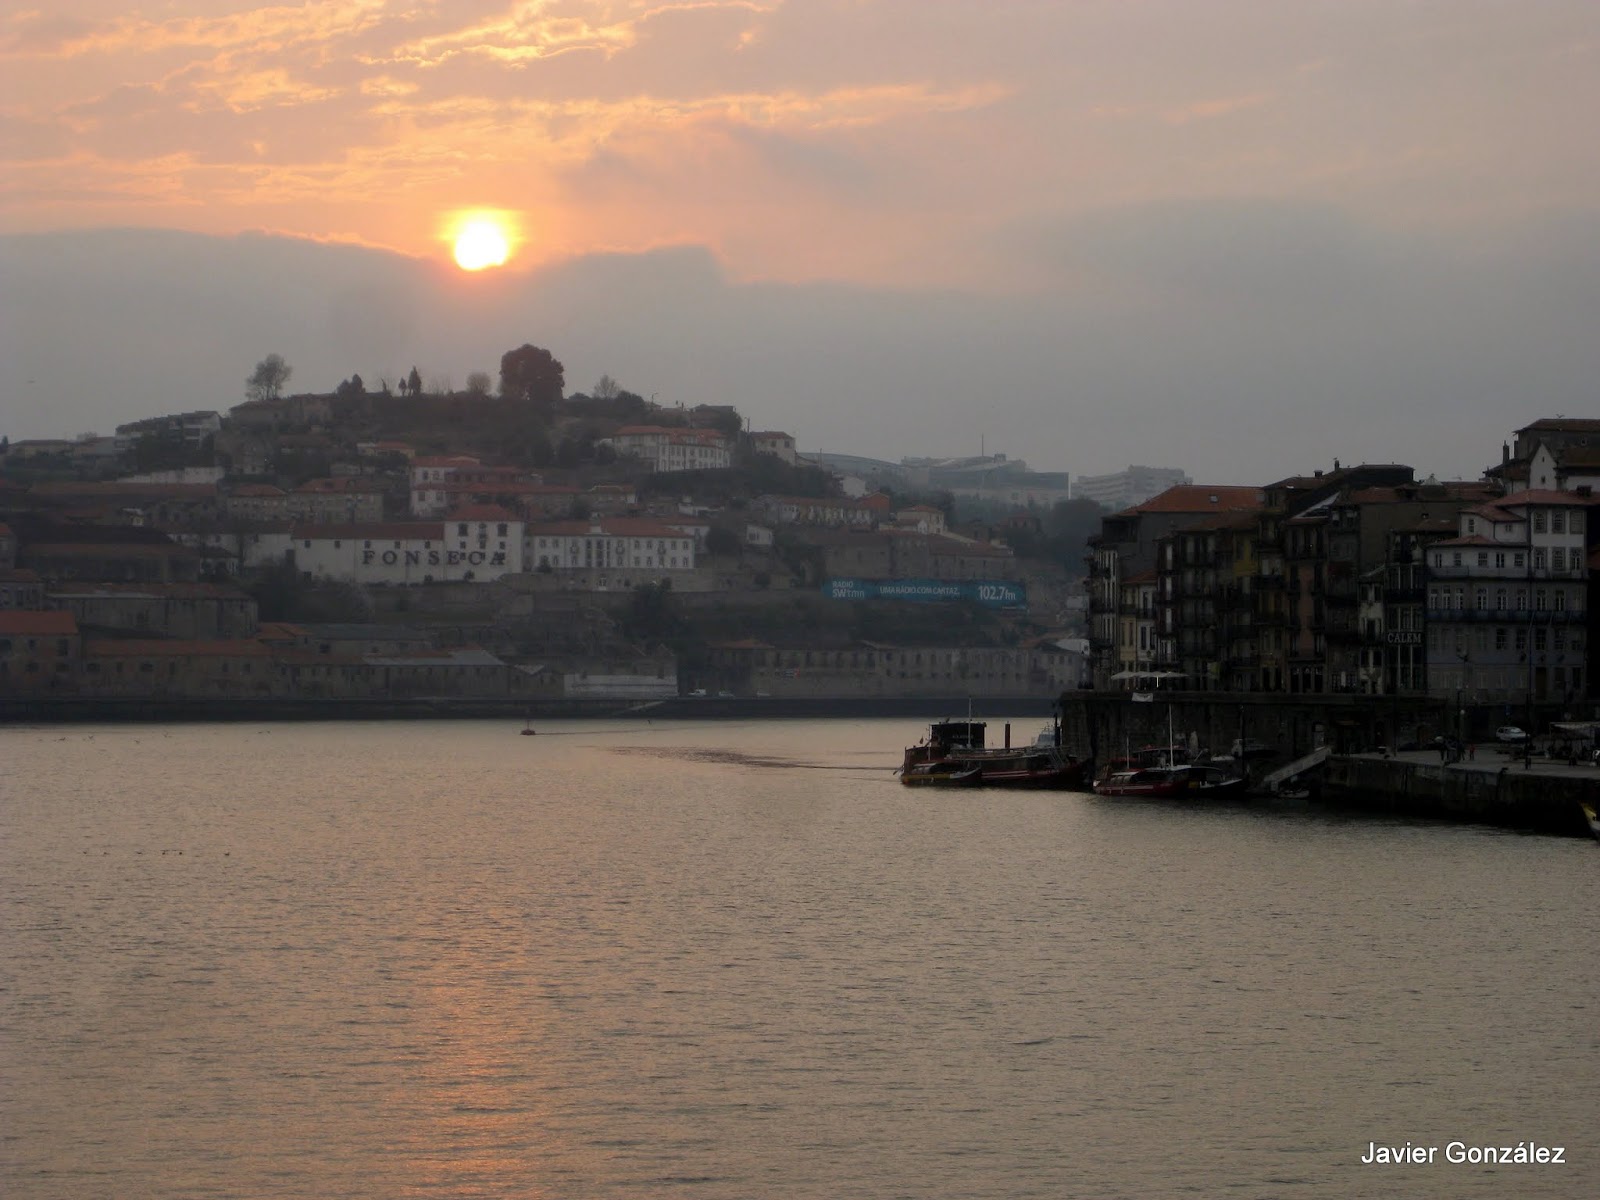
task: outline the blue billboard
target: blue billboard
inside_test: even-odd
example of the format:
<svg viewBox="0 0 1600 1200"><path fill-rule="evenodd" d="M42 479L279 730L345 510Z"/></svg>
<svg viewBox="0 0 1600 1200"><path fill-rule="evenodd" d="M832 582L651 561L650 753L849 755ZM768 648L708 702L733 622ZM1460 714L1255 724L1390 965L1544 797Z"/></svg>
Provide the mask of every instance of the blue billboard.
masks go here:
<svg viewBox="0 0 1600 1200"><path fill-rule="evenodd" d="M922 579L862 580L845 578L829 580L823 586L823 596L836 600L886 599L929 603L966 601L993 608L1013 608L1026 606L1025 586L1016 582L1000 580L955 581Z"/></svg>

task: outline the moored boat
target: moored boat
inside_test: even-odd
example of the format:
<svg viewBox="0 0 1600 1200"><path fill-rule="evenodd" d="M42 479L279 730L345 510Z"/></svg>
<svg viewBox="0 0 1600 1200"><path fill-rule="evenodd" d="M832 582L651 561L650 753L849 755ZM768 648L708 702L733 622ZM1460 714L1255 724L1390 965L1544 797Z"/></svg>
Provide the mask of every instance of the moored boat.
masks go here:
<svg viewBox="0 0 1600 1200"><path fill-rule="evenodd" d="M938 721L931 726L928 737L918 745L907 748L900 771L901 783L910 786L996 787L1056 789L1086 789L1091 773L1091 763L1065 751L1060 743L1059 723L1053 723L1048 740L1042 733L1033 743L1018 746L986 747L984 721Z"/></svg>
<svg viewBox="0 0 1600 1200"><path fill-rule="evenodd" d="M1591 832L1596 838L1600 840L1600 813L1594 805L1586 801L1580 801L1584 816Z"/></svg>
<svg viewBox="0 0 1600 1200"><path fill-rule="evenodd" d="M1174 766L1154 766L1116 771L1094 782L1093 789L1097 795L1198 800L1236 798L1246 795L1247 779L1220 768L1201 763Z"/></svg>

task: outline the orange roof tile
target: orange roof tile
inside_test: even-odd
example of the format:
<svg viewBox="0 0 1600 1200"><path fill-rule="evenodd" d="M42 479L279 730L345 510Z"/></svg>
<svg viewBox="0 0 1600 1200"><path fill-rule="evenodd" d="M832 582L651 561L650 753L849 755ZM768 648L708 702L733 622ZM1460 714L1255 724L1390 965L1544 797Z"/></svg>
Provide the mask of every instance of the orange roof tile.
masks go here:
<svg viewBox="0 0 1600 1200"><path fill-rule="evenodd" d="M0 610L0 635L11 636L63 636L74 635L79 632L75 618L69 612L29 610Z"/></svg>
<svg viewBox="0 0 1600 1200"><path fill-rule="evenodd" d="M1123 511L1133 513L1199 513L1228 510L1254 509L1262 506L1263 500L1261 489L1253 487L1232 486L1176 485L1151 499Z"/></svg>
<svg viewBox="0 0 1600 1200"><path fill-rule="evenodd" d="M271 652L264 643L256 639L207 640L102 639L86 642L85 657L245 657L260 658L269 656Z"/></svg>

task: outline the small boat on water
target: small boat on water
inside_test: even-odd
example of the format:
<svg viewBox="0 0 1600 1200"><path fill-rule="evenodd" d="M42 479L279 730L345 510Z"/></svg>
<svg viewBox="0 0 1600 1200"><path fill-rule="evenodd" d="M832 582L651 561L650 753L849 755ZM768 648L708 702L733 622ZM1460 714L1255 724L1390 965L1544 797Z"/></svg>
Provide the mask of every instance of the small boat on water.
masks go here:
<svg viewBox="0 0 1600 1200"><path fill-rule="evenodd" d="M1188 764L1173 766L1150 766L1116 771L1096 781L1092 788L1097 795L1198 800L1240 798L1246 794L1247 779L1222 768L1205 764Z"/></svg>
<svg viewBox="0 0 1600 1200"><path fill-rule="evenodd" d="M988 747L985 743L986 723L969 720L932 723L927 739L906 749L899 775L905 786L1037 788L1046 789L1085 789L1091 776L1091 762L1068 753L1062 748L1059 722L1053 722L1047 735L1042 733L1032 743L1015 746Z"/></svg>
<svg viewBox="0 0 1600 1200"><path fill-rule="evenodd" d="M1596 838L1600 840L1600 813L1594 805L1586 801L1579 801L1590 831Z"/></svg>

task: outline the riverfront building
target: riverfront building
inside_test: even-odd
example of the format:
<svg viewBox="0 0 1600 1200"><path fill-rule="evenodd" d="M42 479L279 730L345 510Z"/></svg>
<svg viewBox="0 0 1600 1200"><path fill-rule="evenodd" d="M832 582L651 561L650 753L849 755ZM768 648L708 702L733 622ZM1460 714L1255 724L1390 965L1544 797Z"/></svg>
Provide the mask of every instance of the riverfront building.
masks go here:
<svg viewBox="0 0 1600 1200"><path fill-rule="evenodd" d="M1584 695L1586 683L1588 567L1586 541L1593 498L1566 491L1523 491L1460 512L1457 537L1435 543L1428 550L1427 619L1427 660L1432 694L1477 702L1572 701Z"/></svg>

